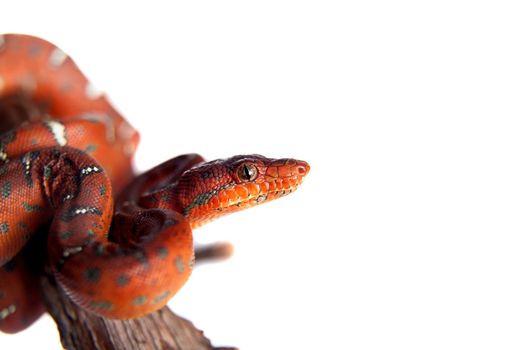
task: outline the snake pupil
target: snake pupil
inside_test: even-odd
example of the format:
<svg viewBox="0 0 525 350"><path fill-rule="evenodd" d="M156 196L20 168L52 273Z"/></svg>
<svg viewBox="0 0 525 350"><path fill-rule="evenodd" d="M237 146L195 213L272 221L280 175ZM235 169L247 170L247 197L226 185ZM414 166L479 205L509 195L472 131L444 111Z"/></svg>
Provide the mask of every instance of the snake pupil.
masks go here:
<svg viewBox="0 0 525 350"><path fill-rule="evenodd" d="M254 180L257 175L257 170L255 166L251 164L244 164L240 167L239 172L239 177L244 181L250 181Z"/></svg>

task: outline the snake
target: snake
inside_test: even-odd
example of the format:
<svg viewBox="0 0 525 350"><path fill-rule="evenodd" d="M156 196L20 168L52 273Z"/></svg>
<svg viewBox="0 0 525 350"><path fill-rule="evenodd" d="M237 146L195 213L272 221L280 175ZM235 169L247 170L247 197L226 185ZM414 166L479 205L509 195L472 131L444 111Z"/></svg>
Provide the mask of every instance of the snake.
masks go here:
<svg viewBox="0 0 525 350"><path fill-rule="evenodd" d="M27 328L45 312L39 282L42 266L33 267L40 254L45 266L72 301L82 308L99 316L111 319L129 319L143 316L163 307L188 279L193 269L195 257L192 230L219 217L285 196L295 191L311 168L307 162L290 158L268 158L258 154L240 155L206 162L199 154L181 155L166 161L135 177L133 167L133 156L139 141L139 133L111 104L107 96L96 89L67 54L52 43L34 36L19 34L0 34L0 332L15 333Z"/></svg>

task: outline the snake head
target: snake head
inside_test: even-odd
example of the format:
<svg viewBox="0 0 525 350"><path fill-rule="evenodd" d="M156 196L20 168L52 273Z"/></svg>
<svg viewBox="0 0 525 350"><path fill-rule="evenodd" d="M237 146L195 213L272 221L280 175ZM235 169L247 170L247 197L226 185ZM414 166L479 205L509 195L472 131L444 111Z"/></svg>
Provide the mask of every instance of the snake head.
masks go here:
<svg viewBox="0 0 525 350"><path fill-rule="evenodd" d="M309 171L310 167L307 162L288 158L282 159L272 159L259 155L240 155L225 159L221 159L201 164L184 172L175 187L175 195L178 206L194 228L218 217L279 198L295 191Z"/></svg>

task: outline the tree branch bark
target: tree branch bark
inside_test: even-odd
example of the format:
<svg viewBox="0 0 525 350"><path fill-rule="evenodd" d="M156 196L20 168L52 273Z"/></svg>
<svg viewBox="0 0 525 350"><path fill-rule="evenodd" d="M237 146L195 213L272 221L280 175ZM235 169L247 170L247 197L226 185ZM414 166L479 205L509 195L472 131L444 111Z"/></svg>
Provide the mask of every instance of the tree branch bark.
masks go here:
<svg viewBox="0 0 525 350"><path fill-rule="evenodd" d="M42 287L47 310L56 322L64 348L68 350L111 350L118 349L127 350L131 349L138 350L232 350L236 348L214 348L208 339L191 322L180 317L171 312L167 307L141 318L129 320L110 320L102 318L84 310L75 305L57 284L51 275L45 274L42 278Z"/></svg>

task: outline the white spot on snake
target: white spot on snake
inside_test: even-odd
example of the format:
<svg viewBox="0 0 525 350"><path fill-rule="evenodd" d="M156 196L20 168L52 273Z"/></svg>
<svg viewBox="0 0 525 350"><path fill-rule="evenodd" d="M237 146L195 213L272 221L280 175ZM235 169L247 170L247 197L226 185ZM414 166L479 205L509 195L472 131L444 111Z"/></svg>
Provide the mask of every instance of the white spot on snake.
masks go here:
<svg viewBox="0 0 525 350"><path fill-rule="evenodd" d="M185 269L185 267L183 259L181 256L177 256L175 260L175 264L179 273L183 273Z"/></svg>
<svg viewBox="0 0 525 350"><path fill-rule="evenodd" d="M134 143L130 142L127 142L124 146L123 150L125 155L130 156L132 156L135 152L136 148Z"/></svg>
<svg viewBox="0 0 525 350"><path fill-rule="evenodd" d="M118 136L122 139L127 140L131 139L136 132L136 130L129 124L125 122L123 122L119 125L118 130Z"/></svg>
<svg viewBox="0 0 525 350"><path fill-rule="evenodd" d="M76 254L82 251L84 249L80 246L75 247L67 248L63 251L63 257L68 257L71 255Z"/></svg>
<svg viewBox="0 0 525 350"><path fill-rule="evenodd" d="M87 98L91 100L95 100L99 98L103 95L103 92L95 87L91 82L88 82L85 88L85 94Z"/></svg>
<svg viewBox="0 0 525 350"><path fill-rule="evenodd" d="M65 136L65 126L61 123L57 121L53 120L49 120L45 122L45 123L48 128L51 132L52 133L55 140L60 146L64 146L67 144L67 140Z"/></svg>
<svg viewBox="0 0 525 350"><path fill-rule="evenodd" d="M106 140L110 143L114 143L116 139L116 133L114 120L111 116L107 114L88 113L81 116L81 119L97 122L104 124L106 131Z"/></svg>
<svg viewBox="0 0 525 350"><path fill-rule="evenodd" d="M159 303L166 299L166 298L170 296L171 292L168 290L166 290L154 298L153 303Z"/></svg>
<svg viewBox="0 0 525 350"><path fill-rule="evenodd" d="M3 309L0 310L0 320L2 320L6 318L10 315L16 312L16 305L12 304L7 307Z"/></svg>
<svg viewBox="0 0 525 350"><path fill-rule="evenodd" d="M23 77L20 83L21 88L26 92L31 93L32 93L36 90L37 86L37 83L35 77L31 75L25 75L27 76Z"/></svg>
<svg viewBox="0 0 525 350"><path fill-rule="evenodd" d="M96 166L88 166L88 167L81 169L81 176L85 176L90 174L93 173L97 173L101 172L101 169Z"/></svg>
<svg viewBox="0 0 525 350"><path fill-rule="evenodd" d="M49 57L49 63L51 66L56 68L63 64L67 58L68 57L66 53L60 49L59 48L55 48L51 53Z"/></svg>

